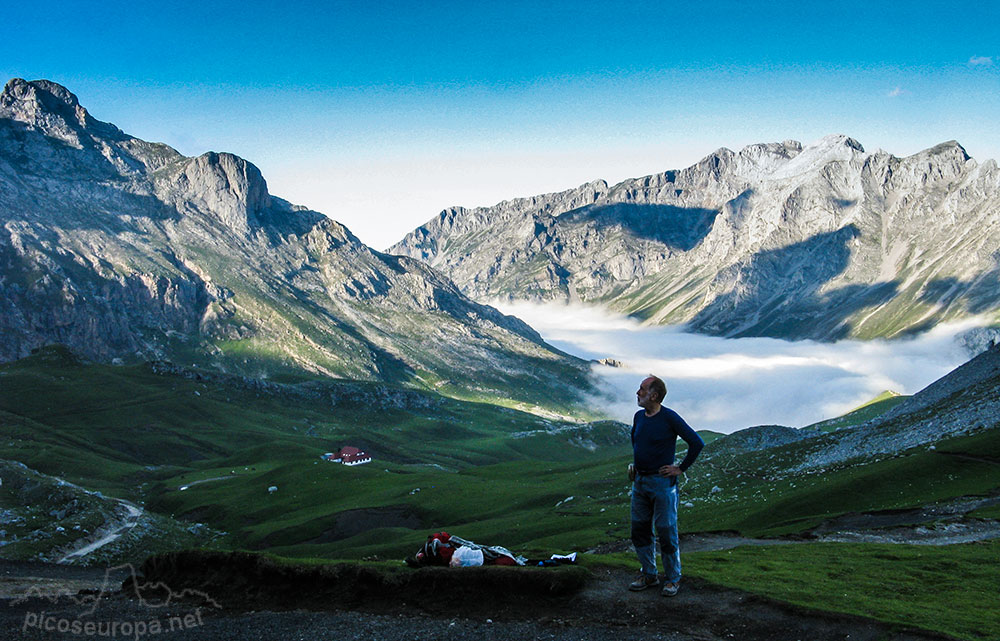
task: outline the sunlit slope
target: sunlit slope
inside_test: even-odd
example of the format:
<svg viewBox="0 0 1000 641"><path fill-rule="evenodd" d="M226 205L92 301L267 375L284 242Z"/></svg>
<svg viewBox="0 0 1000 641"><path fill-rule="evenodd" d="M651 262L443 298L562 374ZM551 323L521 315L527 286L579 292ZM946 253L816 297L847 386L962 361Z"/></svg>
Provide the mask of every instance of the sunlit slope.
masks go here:
<svg viewBox="0 0 1000 641"><path fill-rule="evenodd" d="M828 432L847 427L858 425L875 418L883 414L910 398L890 391L886 391L868 402L842 416L818 422L808 426L804 429L814 429Z"/></svg>
<svg viewBox="0 0 1000 641"><path fill-rule="evenodd" d="M690 167L626 180L612 187L600 180L561 192L508 200L491 207L446 209L390 249L425 261L446 273L469 295L484 300L548 300L598 303L655 324L689 324L694 330L715 335L822 339L892 337L923 331L945 321L983 314L995 319L1000 305L996 249L1000 235L1000 173L994 160L977 163L953 140L900 159L884 151L867 152L859 142L843 135L830 135L806 146L794 141L750 145L738 151L721 148Z"/></svg>
<svg viewBox="0 0 1000 641"><path fill-rule="evenodd" d="M482 400L565 415L581 412L578 396L591 390L587 363L551 348L527 324L467 298L445 277L417 260L375 252L335 220L272 195L258 167L234 154L210 152L190 158L165 145L143 141L91 116L68 89L52 82L13 79L0 94L0 362L22 358L43 345L63 344L97 362L165 360L258 379L279 380L308 376L391 383L470 400Z"/></svg>

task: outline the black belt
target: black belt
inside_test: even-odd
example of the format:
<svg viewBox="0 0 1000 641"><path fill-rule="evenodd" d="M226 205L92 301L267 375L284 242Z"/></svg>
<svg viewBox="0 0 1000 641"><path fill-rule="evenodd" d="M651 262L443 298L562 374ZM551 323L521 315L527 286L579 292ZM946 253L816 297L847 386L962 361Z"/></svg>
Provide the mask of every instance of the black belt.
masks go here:
<svg viewBox="0 0 1000 641"><path fill-rule="evenodd" d="M636 474L639 475L652 476L656 476L660 475L658 470L653 471L643 470L636 470Z"/></svg>

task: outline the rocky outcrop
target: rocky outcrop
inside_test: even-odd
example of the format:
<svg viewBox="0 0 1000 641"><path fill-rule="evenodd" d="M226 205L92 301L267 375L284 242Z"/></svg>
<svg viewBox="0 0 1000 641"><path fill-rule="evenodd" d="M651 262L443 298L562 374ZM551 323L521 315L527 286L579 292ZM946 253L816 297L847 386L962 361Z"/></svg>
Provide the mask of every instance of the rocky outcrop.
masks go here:
<svg viewBox="0 0 1000 641"><path fill-rule="evenodd" d="M954 140L902 159L881 151L867 153L859 142L837 134L806 146L794 141L749 146L737 152L722 148L689 168L625 181L609 188L599 181L575 190L473 210L449 209L409 235L389 251L419 258L444 271L469 294L480 299L579 300L601 304L657 324L688 324L697 331L727 336L764 335L791 338L889 337L919 331L940 322L1000 310L1000 254L1000 173L994 160L978 164Z"/></svg>
<svg viewBox="0 0 1000 641"><path fill-rule="evenodd" d="M937 453L937 445L955 437L971 436L1000 428L1000 347L994 345L886 412L860 424L853 424L828 432L814 429L777 426L756 426L722 436L706 445L701 456L725 469L740 470L740 474L761 475L772 480L802 474L823 473L833 469L864 465L901 455L916 447ZM761 467L753 472L740 467L749 459ZM703 482L706 488L715 482L706 478ZM757 458L745 456L754 452L762 452ZM990 462L989 453L982 460Z"/></svg>
<svg viewBox="0 0 1000 641"><path fill-rule="evenodd" d="M979 433L1000 428L1000 348L994 346L930 385L888 412L861 425L842 429L803 441L804 448L797 453L797 461L790 472L810 472L838 465L862 463L895 455L915 447L929 447L953 437Z"/></svg>
<svg viewBox="0 0 1000 641"><path fill-rule="evenodd" d="M490 399L503 398L555 408L554 398L575 398L563 392L587 388L588 364L551 349L527 324L466 298L451 281L419 261L372 251L336 221L270 195L264 178L253 164L231 154L210 152L192 159L164 145L142 141L92 117L70 91L49 81L10 80L0 97L0 360L16 359L45 344L62 343L93 360L168 359L258 378L288 373L311 374L416 385L459 396Z"/></svg>
<svg viewBox="0 0 1000 641"><path fill-rule="evenodd" d="M271 205L266 183L260 172L255 166L232 154L210 152L188 160L170 174L169 180L160 180L156 182L162 189L160 195L165 201L172 203L180 210L212 212L224 226L243 236L253 228L261 225L260 217Z"/></svg>
<svg viewBox="0 0 1000 641"><path fill-rule="evenodd" d="M720 457L738 457L745 453L777 447L808 438L814 434L800 429L784 426L769 425L746 428L718 438L711 442L706 444L702 454L705 458Z"/></svg>

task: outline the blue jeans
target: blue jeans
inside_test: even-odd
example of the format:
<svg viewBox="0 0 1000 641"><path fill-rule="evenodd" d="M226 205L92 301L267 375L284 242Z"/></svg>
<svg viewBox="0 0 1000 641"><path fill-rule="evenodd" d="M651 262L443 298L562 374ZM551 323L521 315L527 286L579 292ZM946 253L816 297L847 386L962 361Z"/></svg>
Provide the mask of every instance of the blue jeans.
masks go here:
<svg viewBox="0 0 1000 641"><path fill-rule="evenodd" d="M654 529L660 544L666 582L677 583L681 577L681 568L677 522L678 498L676 479L650 475L638 475L633 483L631 502L631 539L634 546L644 574L655 577L657 573L655 554Z"/></svg>

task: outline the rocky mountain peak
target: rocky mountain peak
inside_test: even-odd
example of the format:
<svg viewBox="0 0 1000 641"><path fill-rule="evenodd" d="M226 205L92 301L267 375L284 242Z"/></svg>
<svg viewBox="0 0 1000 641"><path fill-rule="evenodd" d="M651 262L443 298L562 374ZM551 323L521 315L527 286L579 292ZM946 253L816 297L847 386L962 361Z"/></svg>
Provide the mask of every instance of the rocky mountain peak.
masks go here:
<svg viewBox="0 0 1000 641"><path fill-rule="evenodd" d="M902 159L883 151L868 153L856 139L837 133L803 146L794 140L748 145L737 152L722 147L690 167L623 181L595 201L552 219L534 218L525 211L476 210L477 225L428 225L391 249L426 261L431 247L433 262L471 295L486 299L575 300L603 304L653 323L688 323L693 330L728 336L762 335L789 338L889 337L980 312L997 313L1000 303L996 288L1000 179L994 161L978 166L958 143L950 141Z"/></svg>
<svg viewBox="0 0 1000 641"><path fill-rule="evenodd" d="M723 167L728 165L736 155L734 151L726 147L721 147L704 158L695 166L698 170L706 172L717 172Z"/></svg>
<svg viewBox="0 0 1000 641"><path fill-rule="evenodd" d="M714 182L728 179L738 181L753 181L771 173L786 165L803 151L802 143L794 140L788 140L778 143L761 143L745 146L737 152L725 147L719 148L701 160L695 165L680 171L699 182L707 178ZM679 172L673 171L668 173L675 174Z"/></svg>
<svg viewBox="0 0 1000 641"><path fill-rule="evenodd" d="M233 154L210 152L194 158L185 158L170 147L133 138L112 125L93 118L70 90L52 81L14 79L8 82L0 98L0 116L10 133L6 140L0 139L0 149L19 159L22 168L40 167L39 177L59 176L129 182L139 192L154 191L162 202L172 204L181 215L200 213L216 219L226 227L242 236L262 223L263 213L272 207L267 185L258 168ZM59 208L68 211L75 208Z"/></svg>
<svg viewBox="0 0 1000 641"><path fill-rule="evenodd" d="M977 165L976 161L969 156L964 148L955 140L945 142L902 159L898 173L928 188L938 185L945 186L962 177Z"/></svg>
<svg viewBox="0 0 1000 641"><path fill-rule="evenodd" d="M786 163L770 172L768 178L781 180L814 173L823 170L829 163L858 161L865 157L865 149L859 142L848 136L840 134L832 134L824 137L806 146Z"/></svg>
<svg viewBox="0 0 1000 641"><path fill-rule="evenodd" d="M482 398L509 398L528 405L576 411L575 392L589 389L587 363L552 350L524 323L467 299L449 280L415 260L373 252L340 224L271 195L258 167L234 154L211 152L187 158L165 144L142 141L91 117L71 92L52 82L12 80L0 97L0 361L23 357L38 347L59 342L95 361L172 360L252 377L317 375L392 382ZM535 207L559 207L559 203L541 197Z"/></svg>
<svg viewBox="0 0 1000 641"><path fill-rule="evenodd" d="M17 110L19 105L32 106L38 109L70 116L78 118L80 114L85 114L86 110L81 107L76 96L66 88L56 83L46 80L27 81L19 78L14 78L7 83L0 97L0 106L6 109Z"/></svg>
<svg viewBox="0 0 1000 641"><path fill-rule="evenodd" d="M739 154L745 157L752 158L759 158L776 156L790 159L802 151L803 147L799 141L791 140L787 140L779 143L760 143L749 145L740 150Z"/></svg>
<svg viewBox="0 0 1000 641"><path fill-rule="evenodd" d="M962 145L956 141L951 140L922 151L907 158L907 160L912 160L932 163L938 165L950 165L956 167L962 167L968 162L973 160L968 154Z"/></svg>
<svg viewBox="0 0 1000 641"><path fill-rule="evenodd" d="M444 210L435 218L413 231L399 243L389 248L386 252L406 254L434 265L441 249L433 238L444 235L473 233L485 229L496 229L512 222L522 237L536 234L536 225L546 226L544 221L557 218L563 214L594 204L608 195L609 187L606 181L598 179L564 191L502 201L492 207L480 207L472 209L453 207Z"/></svg>
<svg viewBox="0 0 1000 641"><path fill-rule="evenodd" d="M228 227L240 233L245 233L260 223L260 214L271 206L271 202L266 182L258 168L248 161L229 153L208 152L200 156L188 159L180 173L171 182L171 189L176 190L174 200L200 204L202 210L213 213Z"/></svg>
<svg viewBox="0 0 1000 641"><path fill-rule="evenodd" d="M11 119L42 130L45 134L59 138L76 146L80 145L79 136L80 130L92 130L96 134L104 137L121 138L125 136L116 126L94 119L84 107L80 105L77 96L63 86L48 80L27 81L19 78L9 80L0 96L0 117Z"/></svg>
<svg viewBox="0 0 1000 641"><path fill-rule="evenodd" d="M831 134L822 138L816 146L820 146L824 144L834 147L841 146L846 147L858 152L865 153L865 149L861 143L851 137L841 134Z"/></svg>
<svg viewBox="0 0 1000 641"><path fill-rule="evenodd" d="M753 179L771 172L786 164L801 153L803 146L798 141L788 140L780 143L761 143L746 146L737 153L726 150L731 161L731 171L735 174L745 178Z"/></svg>
<svg viewBox="0 0 1000 641"><path fill-rule="evenodd" d="M954 140L950 140L939 144L927 150L928 155L946 155L959 157L964 161L972 159L961 144Z"/></svg>

